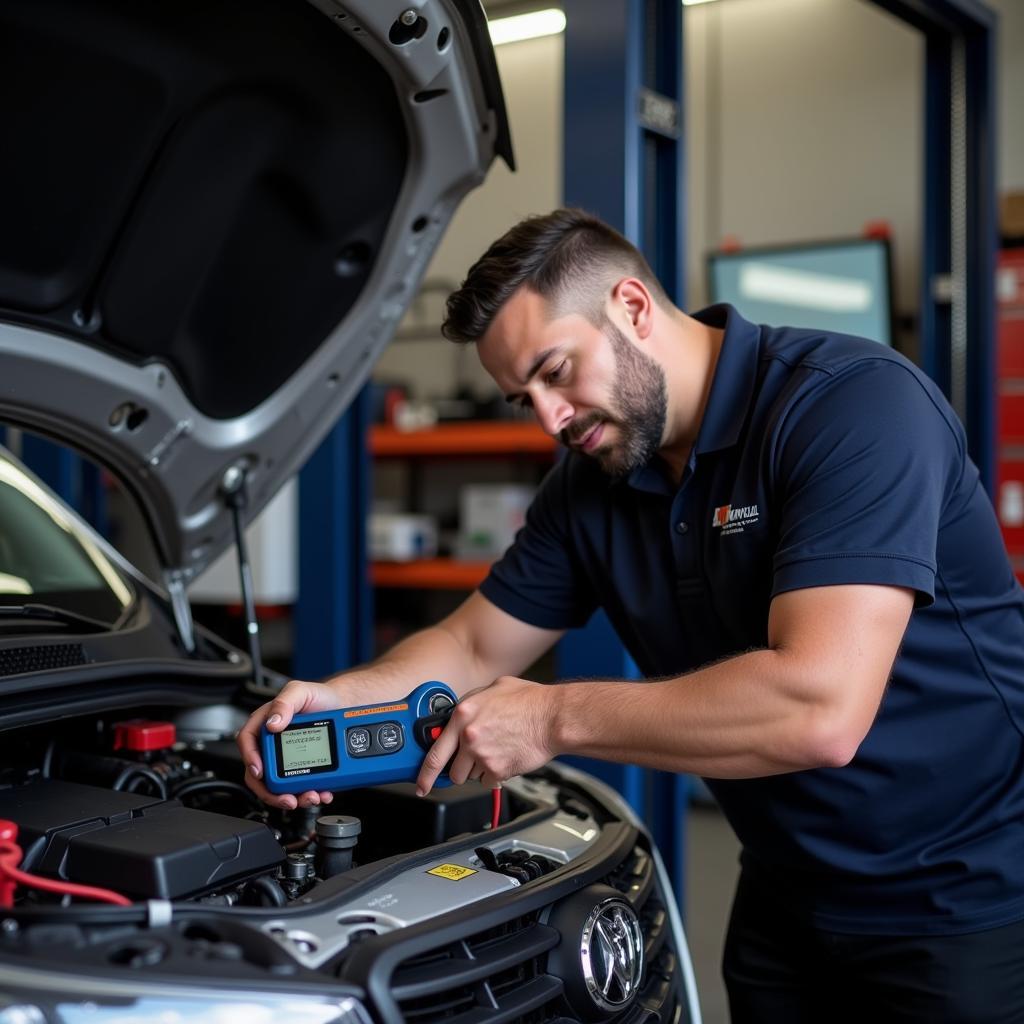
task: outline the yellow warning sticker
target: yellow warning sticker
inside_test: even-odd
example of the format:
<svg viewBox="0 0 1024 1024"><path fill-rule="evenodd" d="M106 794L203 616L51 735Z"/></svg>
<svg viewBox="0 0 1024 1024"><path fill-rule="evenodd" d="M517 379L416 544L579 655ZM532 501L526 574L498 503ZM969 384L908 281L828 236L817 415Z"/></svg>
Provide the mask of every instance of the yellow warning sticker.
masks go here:
<svg viewBox="0 0 1024 1024"><path fill-rule="evenodd" d="M468 868L457 864L446 863L437 866L428 870L427 873L451 880L460 880L473 874L477 873L475 869Z"/></svg>
<svg viewBox="0 0 1024 1024"><path fill-rule="evenodd" d="M344 712L344 717L347 718L363 716L381 713L391 713L408 710L409 705L406 703L397 704L356 709L350 710Z"/></svg>

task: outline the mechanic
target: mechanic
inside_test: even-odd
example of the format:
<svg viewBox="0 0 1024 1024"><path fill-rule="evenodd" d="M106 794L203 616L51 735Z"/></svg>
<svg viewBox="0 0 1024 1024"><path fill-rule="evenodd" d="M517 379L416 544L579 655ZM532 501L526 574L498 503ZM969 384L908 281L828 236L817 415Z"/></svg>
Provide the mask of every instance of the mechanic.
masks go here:
<svg viewBox="0 0 1024 1024"><path fill-rule="evenodd" d="M723 966L734 1022L891 1021L968 1022L1024 1020L1024 602L958 421L937 387L906 359L877 343L821 331L755 326L724 305L687 316L670 302L639 252L609 227L580 211L562 210L521 222L490 247L448 302L445 336L475 345L482 363L511 403L531 409L543 428L570 448L543 482L521 533L481 586L450 617L402 642L374 664L319 684L295 681L253 715L238 737L251 788L269 803L294 808L295 796L271 796L259 781L258 727L283 728L294 714L400 697L427 678L445 679L463 699L425 760L417 788L425 793L453 754L450 778L494 785L567 753L703 775L740 838L742 867ZM539 684L519 677L570 628L580 626L600 606L647 679ZM304 806L329 802L332 794L309 792L297 799Z"/></svg>

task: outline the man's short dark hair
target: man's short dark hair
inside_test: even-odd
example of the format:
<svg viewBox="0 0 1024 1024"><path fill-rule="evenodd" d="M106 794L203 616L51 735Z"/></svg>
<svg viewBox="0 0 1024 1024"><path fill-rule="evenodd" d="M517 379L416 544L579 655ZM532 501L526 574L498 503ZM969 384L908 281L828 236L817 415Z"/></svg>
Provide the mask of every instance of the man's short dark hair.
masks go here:
<svg viewBox="0 0 1024 1024"><path fill-rule="evenodd" d="M543 215L532 216L522 220L491 245L481 258L471 267L463 284L447 299L446 318L441 329L444 337L457 342L473 342L482 337L505 302L524 284L554 305L558 316L577 311L599 326L605 321L604 302L608 289L619 279L629 275L642 281L659 304L668 305L668 299L642 254L619 233L599 219L579 209L562 208Z"/></svg>

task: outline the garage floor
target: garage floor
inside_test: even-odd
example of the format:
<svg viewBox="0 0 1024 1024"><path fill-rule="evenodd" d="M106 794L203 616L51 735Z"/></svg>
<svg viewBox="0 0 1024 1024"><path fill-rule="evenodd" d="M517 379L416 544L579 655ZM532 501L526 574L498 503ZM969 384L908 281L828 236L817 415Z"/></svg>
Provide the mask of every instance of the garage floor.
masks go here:
<svg viewBox="0 0 1024 1024"><path fill-rule="evenodd" d="M689 814L686 868L687 873L685 926L696 973L704 1024L728 1024L729 1018L726 998L720 975L720 962L725 929L738 869L738 843L717 807L694 804Z"/></svg>

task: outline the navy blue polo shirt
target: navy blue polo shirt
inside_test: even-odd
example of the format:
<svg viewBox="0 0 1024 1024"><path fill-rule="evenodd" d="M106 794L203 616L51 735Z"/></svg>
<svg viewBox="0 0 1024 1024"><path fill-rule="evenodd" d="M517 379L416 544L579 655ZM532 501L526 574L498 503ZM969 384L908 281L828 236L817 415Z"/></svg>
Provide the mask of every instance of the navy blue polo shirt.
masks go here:
<svg viewBox="0 0 1024 1024"><path fill-rule="evenodd" d="M936 386L906 359L877 343L837 334L753 325L725 305L696 313L696 318L726 331L704 418L681 482L670 480L659 459L614 482L588 457L570 453L547 475L517 539L480 588L489 600L521 621L554 630L581 625L601 606L645 676L677 675L730 655L766 646L769 605L776 593L836 584L884 584L916 590L916 606L875 722L850 765L752 779L708 781L743 845L744 868L764 879L784 910L834 931L888 934L956 933L995 927L1024 917L1024 597L1011 572L992 508L968 456L962 427Z"/></svg>

